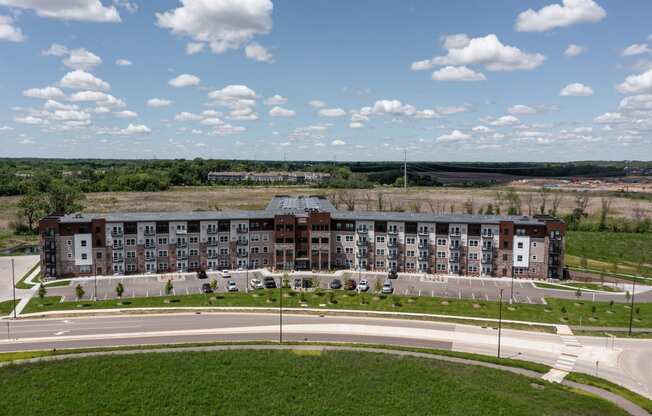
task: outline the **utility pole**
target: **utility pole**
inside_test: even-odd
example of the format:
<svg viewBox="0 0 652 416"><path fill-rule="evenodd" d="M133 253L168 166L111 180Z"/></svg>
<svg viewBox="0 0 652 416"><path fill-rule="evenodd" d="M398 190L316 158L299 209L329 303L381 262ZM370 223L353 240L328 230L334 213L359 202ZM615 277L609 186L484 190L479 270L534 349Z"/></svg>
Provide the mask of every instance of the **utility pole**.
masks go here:
<svg viewBox="0 0 652 416"><path fill-rule="evenodd" d="M632 293L631 300L630 310L629 325L629 330L628 332L630 337L632 334L633 317L634 309L635 290L636 286L636 277L633 281Z"/></svg>
<svg viewBox="0 0 652 416"><path fill-rule="evenodd" d="M407 150L404 150L404 189L407 190Z"/></svg>
<svg viewBox="0 0 652 416"><path fill-rule="evenodd" d="M500 358L501 346L501 337L502 317L503 290L501 287L500 292L500 296L499 303L500 301L499 308L499 316L498 337L498 341L497 358L501 359Z"/></svg>
<svg viewBox="0 0 652 416"><path fill-rule="evenodd" d="M282 312L283 302L283 286L284 274L281 278L280 284L280 288L279 319L279 343L282 344L283 342L282 322L283 318Z"/></svg>
<svg viewBox="0 0 652 416"><path fill-rule="evenodd" d="M12 257L11 261L12 275L12 280L13 300L13 319L17 319L16 312L16 298L15 277L14 264L14 260Z"/></svg>

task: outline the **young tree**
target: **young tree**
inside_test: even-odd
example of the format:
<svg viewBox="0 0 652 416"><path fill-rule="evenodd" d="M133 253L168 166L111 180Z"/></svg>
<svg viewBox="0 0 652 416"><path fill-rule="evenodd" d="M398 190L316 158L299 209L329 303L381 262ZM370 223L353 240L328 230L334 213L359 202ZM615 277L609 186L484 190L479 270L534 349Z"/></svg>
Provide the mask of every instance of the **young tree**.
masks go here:
<svg viewBox="0 0 652 416"><path fill-rule="evenodd" d="M374 282L374 291L376 292L380 292L382 288L382 282L381 284L380 279L376 278Z"/></svg>
<svg viewBox="0 0 652 416"><path fill-rule="evenodd" d="M466 214L468 214L472 215L474 212L474 201L472 197L470 198L469 198L463 203L463 207Z"/></svg>
<svg viewBox="0 0 652 416"><path fill-rule="evenodd" d="M212 279L210 283L210 286L213 291L216 291L218 288L218 283L217 279Z"/></svg>
<svg viewBox="0 0 652 416"><path fill-rule="evenodd" d="M559 208L564 198L562 193L556 191L553 195L551 203L551 208L549 212L549 214L555 217L557 216Z"/></svg>
<svg viewBox="0 0 652 416"><path fill-rule="evenodd" d="M539 214L544 215L542 214L546 214L546 209L549 193L548 189L541 187L538 193L539 207Z"/></svg>
<svg viewBox="0 0 652 416"><path fill-rule="evenodd" d="M44 284L42 283L41 283L38 290L38 295L41 300L43 300L47 293L47 290Z"/></svg>
<svg viewBox="0 0 652 416"><path fill-rule="evenodd" d="M601 203L600 213L600 217L599 230L607 230L607 225L608 217L613 199L609 197L602 197L600 201Z"/></svg>
<svg viewBox="0 0 652 416"><path fill-rule="evenodd" d="M124 287L122 283L120 281L116 286L115 288L116 294L119 297L117 298L122 298L122 296L124 292Z"/></svg>
<svg viewBox="0 0 652 416"><path fill-rule="evenodd" d="M56 179L51 182L49 190L47 194L48 207L50 211L55 212L69 213L81 211L83 208L82 202L85 198L79 187L76 184L59 179Z"/></svg>
<svg viewBox="0 0 652 416"><path fill-rule="evenodd" d="M610 300L609 305L610 310L613 310L614 302L614 300Z"/></svg>
<svg viewBox="0 0 652 416"><path fill-rule="evenodd" d="M76 294L77 300L81 300L83 297L85 293L85 291L81 285L82 284L78 284L75 288L75 292Z"/></svg>
<svg viewBox="0 0 652 416"><path fill-rule="evenodd" d="M166 296L170 296L171 293L172 295L173 289L173 285L170 279L166 283L164 288Z"/></svg>
<svg viewBox="0 0 652 416"><path fill-rule="evenodd" d="M577 288L576 293L575 291L575 295L579 301L579 299L580 299L582 295L582 291L581 288Z"/></svg>

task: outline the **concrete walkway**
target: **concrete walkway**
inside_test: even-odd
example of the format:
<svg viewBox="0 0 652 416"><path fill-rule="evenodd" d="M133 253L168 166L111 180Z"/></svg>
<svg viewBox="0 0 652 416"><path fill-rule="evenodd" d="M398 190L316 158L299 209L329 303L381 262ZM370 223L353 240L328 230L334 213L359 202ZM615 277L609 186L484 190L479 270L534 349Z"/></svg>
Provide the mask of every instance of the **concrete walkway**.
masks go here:
<svg viewBox="0 0 652 416"><path fill-rule="evenodd" d="M564 346L559 356L552 369L541 378L551 382L561 383L568 374L572 372L576 361L582 354L582 346L574 335L570 328L566 325L557 325L557 333L563 341Z"/></svg>
<svg viewBox="0 0 652 416"><path fill-rule="evenodd" d="M410 351L365 347L316 345L217 345L215 346L167 348L151 349L125 350L80 353L41 357L0 363L0 367L30 363L47 362L86 357L118 355L128 355L148 353L195 352L225 351L232 350L266 350L347 351L390 354L395 355L440 360L459 364L479 366L508 372L532 378L539 378L541 374L530 370L468 359L444 356L433 354ZM564 385L590 393L610 402L621 408L630 414L636 416L645 416L650 414L640 407L624 398L603 389L574 382L564 381Z"/></svg>

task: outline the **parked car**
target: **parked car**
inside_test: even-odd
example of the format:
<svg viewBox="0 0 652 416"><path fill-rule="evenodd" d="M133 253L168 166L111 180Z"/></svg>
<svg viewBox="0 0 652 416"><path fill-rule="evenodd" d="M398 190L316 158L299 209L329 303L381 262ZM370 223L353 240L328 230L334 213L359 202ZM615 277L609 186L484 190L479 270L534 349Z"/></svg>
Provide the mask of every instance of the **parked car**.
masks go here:
<svg viewBox="0 0 652 416"><path fill-rule="evenodd" d="M342 288L342 284L340 280L338 279L334 279L330 282L329 287L331 289L340 289Z"/></svg>
<svg viewBox="0 0 652 416"><path fill-rule="evenodd" d="M390 281L385 281L383 284L381 292L383 294L392 294L393 292L393 288Z"/></svg>
<svg viewBox="0 0 652 416"><path fill-rule="evenodd" d="M201 289L202 293L206 293L205 294L209 293L213 293L213 290L210 284L208 283L204 283L203 285L202 283Z"/></svg>
<svg viewBox="0 0 652 416"><path fill-rule="evenodd" d="M255 278L250 281L250 288L254 290L258 289L262 289L264 287L262 281L259 279L255 279Z"/></svg>
<svg viewBox="0 0 652 416"><path fill-rule="evenodd" d="M232 280L229 280L227 284L227 290L230 292L237 292L238 290L238 288L236 282Z"/></svg>
<svg viewBox="0 0 652 416"><path fill-rule="evenodd" d="M276 281L271 277L265 277L263 281L264 288L269 289L273 289L277 288Z"/></svg>
<svg viewBox="0 0 652 416"><path fill-rule="evenodd" d="M357 286L356 281L352 279L346 279L343 287L345 291L346 290L355 290Z"/></svg>
<svg viewBox="0 0 652 416"><path fill-rule="evenodd" d="M396 270L390 270L388 274L388 279L396 279L398 278L398 274Z"/></svg>
<svg viewBox="0 0 652 416"><path fill-rule="evenodd" d="M223 270L222 270L221 274L223 278L230 278L231 276L230 272L228 271L230 270L225 269Z"/></svg>
<svg viewBox="0 0 652 416"><path fill-rule="evenodd" d="M206 271L202 270L201 270L197 272L197 278L200 279L204 279L208 278Z"/></svg>
<svg viewBox="0 0 652 416"><path fill-rule="evenodd" d="M361 279L359 284L357 286L358 291L363 292L364 292L368 291L370 287L369 285L369 281L366 279Z"/></svg>

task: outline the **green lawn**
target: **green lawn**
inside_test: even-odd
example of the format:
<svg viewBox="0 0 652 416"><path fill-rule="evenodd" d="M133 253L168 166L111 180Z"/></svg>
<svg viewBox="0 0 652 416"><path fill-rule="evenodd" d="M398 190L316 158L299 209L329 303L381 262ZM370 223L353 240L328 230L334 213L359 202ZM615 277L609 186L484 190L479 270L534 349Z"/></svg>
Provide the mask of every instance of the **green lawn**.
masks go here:
<svg viewBox="0 0 652 416"><path fill-rule="evenodd" d="M0 302L0 315L6 315L13 311L13 307L14 305L13 300L9 300L9 301ZM16 299L16 306L20 301L20 299Z"/></svg>
<svg viewBox="0 0 652 416"><path fill-rule="evenodd" d="M4 414L37 414L60 415L80 414L237 415L412 415L438 414L491 415L532 415L534 408L537 415L626 415L624 411L607 402L562 386L497 370L421 358L403 357L374 353L335 351L241 351L215 352L173 352L84 358L0 368L0 388L4 393L1 406Z"/></svg>
<svg viewBox="0 0 652 416"><path fill-rule="evenodd" d="M555 289L559 290L576 291L577 288L584 289L596 290L610 292L623 292L620 290L606 285L602 285L598 283L571 282L566 282L562 283L563 287L559 284L555 284L544 282L536 282L534 285L540 288Z"/></svg>
<svg viewBox="0 0 652 416"><path fill-rule="evenodd" d="M599 270L604 269L608 271L613 271L613 262L619 262L619 271L623 273L635 274L637 264L641 261L645 264L652 265L652 234L633 233L592 232L568 231L566 235L566 244L567 264L574 266L579 266L579 259L583 256L589 260L589 267ZM652 277L652 267L643 267L643 276Z"/></svg>
<svg viewBox="0 0 652 416"><path fill-rule="evenodd" d="M40 267L40 263L37 263L26 272L16 284L15 287L18 289L30 289L34 286L31 284L26 283L25 280L33 273L36 268ZM38 275L34 280L39 281L40 279Z"/></svg>
<svg viewBox="0 0 652 416"><path fill-rule="evenodd" d="M330 302L330 291L324 291L320 293L305 293L305 304L310 308L351 309L402 312L412 312L490 318L498 318L499 302L493 302L423 297L361 295L339 291L334 291L334 303ZM278 307L279 291L259 290L256 296L244 293L234 293L220 294L217 298L204 295L189 295L169 297L131 298L123 299L121 306L117 300L85 301L68 301L60 303L60 297L33 298L23 312L27 313L54 310L71 310L103 308L157 307L229 306L234 307L256 306L261 307ZM511 305L503 304L503 319L553 323L565 323L579 326L581 318L583 325L600 326L627 326L629 318L628 305L616 304L611 308L608 303L593 303L588 300L578 302L573 300L547 299L548 305L523 304ZM652 303L636 305L641 311L636 317L635 327L652 327ZM295 292L288 292L283 299L284 307L301 307L301 296ZM592 305L596 306L596 313L592 314Z"/></svg>

